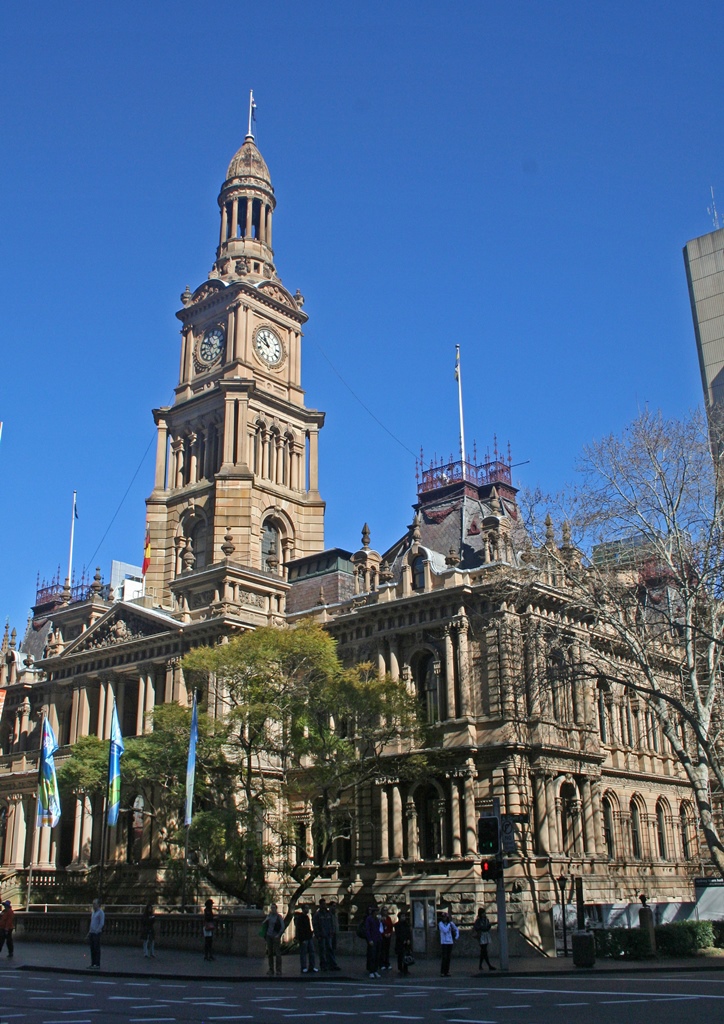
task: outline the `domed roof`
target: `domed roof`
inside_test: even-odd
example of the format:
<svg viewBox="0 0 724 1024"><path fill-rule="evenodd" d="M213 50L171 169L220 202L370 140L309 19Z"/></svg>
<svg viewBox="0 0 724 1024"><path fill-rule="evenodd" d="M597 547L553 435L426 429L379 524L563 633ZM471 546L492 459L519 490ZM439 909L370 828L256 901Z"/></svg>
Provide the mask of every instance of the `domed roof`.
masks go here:
<svg viewBox="0 0 724 1024"><path fill-rule="evenodd" d="M243 144L231 160L227 172L227 180L240 177L257 177L271 186L271 179L267 165L254 142L253 136L248 135L245 139Z"/></svg>

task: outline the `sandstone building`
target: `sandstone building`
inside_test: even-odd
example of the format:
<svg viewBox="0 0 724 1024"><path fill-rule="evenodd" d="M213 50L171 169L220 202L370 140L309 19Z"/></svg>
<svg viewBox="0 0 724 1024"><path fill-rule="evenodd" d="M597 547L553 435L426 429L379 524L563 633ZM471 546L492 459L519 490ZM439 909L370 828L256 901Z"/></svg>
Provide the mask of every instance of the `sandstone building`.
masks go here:
<svg viewBox="0 0 724 1024"><path fill-rule="evenodd" d="M581 672L582 651L595 641L567 612L554 576L543 572L522 606L509 582L529 561L509 463L496 449L490 458L422 467L412 523L386 552L375 551L366 525L359 550L324 549L324 504L318 490L318 437L325 415L306 406L301 381L303 297L284 288L273 261L272 224L276 201L268 169L250 134L230 163L219 197L219 243L208 281L182 295L180 372L174 405L153 410L158 433L154 486L146 503L152 552L145 597L129 602L113 600L99 576L78 591L58 582L41 588L23 641L6 631L2 644L0 743L0 856L6 877L32 870L48 886L56 875L99 862L101 812L83 792L72 797L56 829L34 828L39 726L45 710L64 750L86 733L108 739L114 699L125 736L143 734L155 704L188 699L179 659L191 648L261 624L284 624L312 614L334 634L344 659L372 661L415 691L431 728L430 775L412 784L390 774L358 795L349 830L314 891L340 900L343 914L367 897L422 906L421 930L442 901L465 918L493 894L481 879L476 843L476 819L497 797L506 813L523 816L507 875L513 921L536 945L544 941L546 913L557 898L557 877L584 875L588 900L599 905L632 900L644 889L652 899L692 899L692 875L702 873L697 825L687 781L648 710L612 681ZM126 811L110 835L110 860L135 859L151 868L163 859L163 837L138 805ZM301 856L314 857L309 807L292 805L299 824Z"/></svg>

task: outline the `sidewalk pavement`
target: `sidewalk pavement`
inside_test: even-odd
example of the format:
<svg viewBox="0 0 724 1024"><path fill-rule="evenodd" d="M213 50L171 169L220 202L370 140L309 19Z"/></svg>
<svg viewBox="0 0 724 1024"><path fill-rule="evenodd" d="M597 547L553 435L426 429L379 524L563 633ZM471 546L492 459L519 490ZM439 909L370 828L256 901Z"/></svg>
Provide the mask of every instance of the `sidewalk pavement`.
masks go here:
<svg viewBox="0 0 724 1024"><path fill-rule="evenodd" d="M102 950L101 975L123 977L176 978L186 980L267 981L267 963L261 959L224 955L217 956L213 962L204 962L202 952L157 948L155 958L145 958L141 947L106 945ZM478 972L476 959L453 956L451 981L474 978L522 976L530 977L595 974L699 971L706 970L724 970L724 957L703 957L641 961L599 960L592 970L574 968L571 958L511 958L509 972ZM14 959L0 956L0 971L22 970L85 974L90 963L89 950L85 944L28 942L16 940ZM272 982L289 981L313 982L318 980L353 981L368 980L370 984L381 983L366 977L364 956L339 956L341 971L302 975L297 953L283 957L283 977ZM399 979L395 963L391 972L383 972L382 981L392 977L402 983L439 979L439 961L436 957L420 958L410 970L410 978Z"/></svg>

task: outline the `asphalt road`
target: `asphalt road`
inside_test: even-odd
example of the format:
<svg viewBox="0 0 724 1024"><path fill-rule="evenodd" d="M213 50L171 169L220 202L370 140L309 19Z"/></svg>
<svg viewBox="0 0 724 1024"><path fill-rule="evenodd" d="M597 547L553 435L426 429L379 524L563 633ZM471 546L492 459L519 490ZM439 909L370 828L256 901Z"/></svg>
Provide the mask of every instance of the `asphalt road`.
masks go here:
<svg viewBox="0 0 724 1024"><path fill-rule="evenodd" d="M604 1022L701 1024L702 1019L721 1020L724 1016L724 978L721 971L678 974L667 979L661 970L651 975L617 975L520 979L485 975L481 979L460 978L431 983L393 977L359 983L329 980L252 982L136 980L17 971L4 974L0 982L0 1024L158 1024L250 1021L254 1024L275 1024L289 1020L303 1024L314 1021L413 1022L448 1024L600 1024Z"/></svg>

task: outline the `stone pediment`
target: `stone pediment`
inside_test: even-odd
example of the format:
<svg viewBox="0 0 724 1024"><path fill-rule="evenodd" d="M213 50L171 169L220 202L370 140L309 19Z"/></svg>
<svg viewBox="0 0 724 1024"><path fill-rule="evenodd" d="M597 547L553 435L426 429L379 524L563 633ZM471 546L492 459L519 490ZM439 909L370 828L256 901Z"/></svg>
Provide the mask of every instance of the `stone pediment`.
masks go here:
<svg viewBox="0 0 724 1024"><path fill-rule="evenodd" d="M258 291L279 303L297 311L298 307L297 303L290 293L282 286L278 282L264 281L257 286Z"/></svg>
<svg viewBox="0 0 724 1024"><path fill-rule="evenodd" d="M65 648L61 657L102 650L144 639L166 634L171 630L177 631L180 626L177 622L166 615L124 603L117 603L106 614Z"/></svg>

